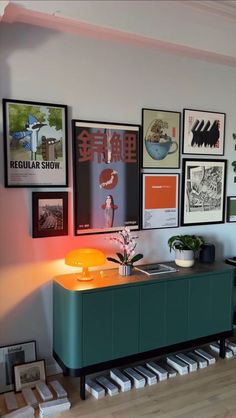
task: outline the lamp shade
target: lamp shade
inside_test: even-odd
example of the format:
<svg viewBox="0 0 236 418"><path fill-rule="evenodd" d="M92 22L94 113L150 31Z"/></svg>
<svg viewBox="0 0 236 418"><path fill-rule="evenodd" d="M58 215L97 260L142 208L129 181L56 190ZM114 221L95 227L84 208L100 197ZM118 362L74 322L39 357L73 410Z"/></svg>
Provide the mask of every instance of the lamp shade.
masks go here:
<svg viewBox="0 0 236 418"><path fill-rule="evenodd" d="M89 274L88 267L93 267L98 266L104 264L106 259L104 254L102 251L92 248L81 248L79 249L73 250L68 253L65 258L65 262L67 265L81 267L83 268L82 273L83 274L77 278L80 280L91 280L94 278Z"/></svg>

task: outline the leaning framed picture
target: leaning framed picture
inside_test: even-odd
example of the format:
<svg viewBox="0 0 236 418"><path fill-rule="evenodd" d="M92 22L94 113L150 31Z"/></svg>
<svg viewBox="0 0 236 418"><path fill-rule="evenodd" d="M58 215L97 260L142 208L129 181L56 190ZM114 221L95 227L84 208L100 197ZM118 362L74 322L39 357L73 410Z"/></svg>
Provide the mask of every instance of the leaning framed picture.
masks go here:
<svg viewBox="0 0 236 418"><path fill-rule="evenodd" d="M178 227L179 223L179 174L156 174L142 174L142 229L147 229L170 228Z"/></svg>
<svg viewBox="0 0 236 418"><path fill-rule="evenodd" d="M3 123L4 145L5 175L5 187L62 187L68 185L67 164L67 106L65 105L16 100L3 99Z"/></svg>
<svg viewBox="0 0 236 418"><path fill-rule="evenodd" d="M28 342L24 342L13 345L11 345L0 347L0 393L11 391L14 389L14 365L20 364L25 362L36 361L36 341L30 341Z"/></svg>
<svg viewBox="0 0 236 418"><path fill-rule="evenodd" d="M50 237L68 235L68 192L32 192L32 234L33 238Z"/></svg>
<svg viewBox="0 0 236 418"><path fill-rule="evenodd" d="M14 366L14 378L15 392L18 392L27 387L30 388L34 388L39 381L46 381L45 362L44 360L37 360L39 361L30 362L17 365Z"/></svg>
<svg viewBox="0 0 236 418"><path fill-rule="evenodd" d="M183 166L182 189L183 202L182 203L181 225L211 224L224 222L225 206L226 167L227 161L213 159L209 160L197 159L183 159Z"/></svg>
<svg viewBox="0 0 236 418"><path fill-rule="evenodd" d="M236 196L228 196L227 199L227 222L236 222Z"/></svg>
<svg viewBox="0 0 236 418"><path fill-rule="evenodd" d="M75 235L103 233L120 230L123 226L127 226L132 230L139 229L140 199L140 175L139 146L140 126L127 124L73 120L72 122L73 132L74 174L74 192L75 212L74 219Z"/></svg>
<svg viewBox="0 0 236 418"><path fill-rule="evenodd" d="M180 112L150 109L142 108L142 168L179 168L180 154Z"/></svg>
<svg viewBox="0 0 236 418"><path fill-rule="evenodd" d="M183 114L183 154L196 154L217 156L224 155L225 133L225 123L226 117L225 113L214 112L188 109L184 109Z"/></svg>

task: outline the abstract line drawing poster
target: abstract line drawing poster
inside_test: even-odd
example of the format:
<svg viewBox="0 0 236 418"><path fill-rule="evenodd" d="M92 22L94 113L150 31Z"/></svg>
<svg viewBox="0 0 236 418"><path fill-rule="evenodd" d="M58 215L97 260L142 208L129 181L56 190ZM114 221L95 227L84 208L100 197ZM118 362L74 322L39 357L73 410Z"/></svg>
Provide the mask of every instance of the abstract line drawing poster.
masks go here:
<svg viewBox="0 0 236 418"><path fill-rule="evenodd" d="M142 229L169 228L177 227L179 223L179 203L178 205L179 197L179 174L143 174L143 192L142 215Z"/></svg>
<svg viewBox="0 0 236 418"><path fill-rule="evenodd" d="M50 104L35 102L26 102L18 100L13 100L3 99L4 146L5 156L5 187L58 187L67 186L67 105Z"/></svg>
<svg viewBox="0 0 236 418"><path fill-rule="evenodd" d="M193 154L210 155L214 156L219 155L224 155L225 127L225 113L221 113L202 111L196 110L184 109L183 149L183 154Z"/></svg>
<svg viewBox="0 0 236 418"><path fill-rule="evenodd" d="M139 143L140 129L139 125L121 124L102 122L96 122L73 120L74 160L74 183L75 235L101 233L116 231L127 225L131 230L139 230L140 196L140 180Z"/></svg>
<svg viewBox="0 0 236 418"><path fill-rule="evenodd" d="M226 171L226 160L205 160L193 159L191 160L183 160L183 178L182 191L183 195L182 216L182 225L192 225L203 224L224 223L225 199Z"/></svg>

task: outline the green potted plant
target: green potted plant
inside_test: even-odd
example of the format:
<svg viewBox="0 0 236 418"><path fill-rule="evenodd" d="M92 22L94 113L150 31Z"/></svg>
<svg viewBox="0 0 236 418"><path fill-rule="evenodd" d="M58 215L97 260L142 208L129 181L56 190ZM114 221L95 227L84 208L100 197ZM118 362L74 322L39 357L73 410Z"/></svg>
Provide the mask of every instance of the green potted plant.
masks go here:
<svg viewBox="0 0 236 418"><path fill-rule="evenodd" d="M190 267L194 265L195 259L201 247L205 242L204 238L202 236L190 235L176 235L169 238L168 243L170 250L175 250L175 262L178 266L185 267Z"/></svg>

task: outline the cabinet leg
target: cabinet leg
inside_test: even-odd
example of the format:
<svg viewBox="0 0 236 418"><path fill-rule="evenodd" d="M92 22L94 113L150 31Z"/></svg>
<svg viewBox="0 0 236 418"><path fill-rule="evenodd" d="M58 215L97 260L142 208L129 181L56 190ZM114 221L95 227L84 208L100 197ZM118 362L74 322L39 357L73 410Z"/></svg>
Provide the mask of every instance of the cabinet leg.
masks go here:
<svg viewBox="0 0 236 418"><path fill-rule="evenodd" d="M84 375L80 377L80 396L81 400L85 400L85 377Z"/></svg>
<svg viewBox="0 0 236 418"><path fill-rule="evenodd" d="M219 354L221 358L225 358L225 350L226 352L225 347L226 349L225 344L225 340L226 339L222 338L220 340L220 352Z"/></svg>

